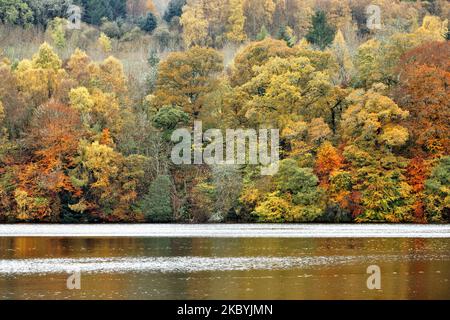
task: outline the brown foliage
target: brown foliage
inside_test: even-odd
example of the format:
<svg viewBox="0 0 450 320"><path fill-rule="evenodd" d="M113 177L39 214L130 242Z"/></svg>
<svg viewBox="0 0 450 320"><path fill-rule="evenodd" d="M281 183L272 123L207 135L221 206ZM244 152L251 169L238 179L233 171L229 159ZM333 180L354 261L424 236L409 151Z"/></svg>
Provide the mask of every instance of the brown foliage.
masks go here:
<svg viewBox="0 0 450 320"><path fill-rule="evenodd" d="M31 155L27 162L19 166L18 185L18 189L27 192L28 196L35 197L39 196L49 199L52 206L52 216L57 218L60 208L58 193L64 191L70 192L78 197L82 192L74 187L68 174L68 169L74 166L74 158L76 154L79 140L82 136L81 124L79 114L71 108L51 100L49 103L40 107L34 112L26 142L26 147L30 149Z"/></svg>
<svg viewBox="0 0 450 320"><path fill-rule="evenodd" d="M410 162L407 168L406 172L406 176L408 184L412 187L412 190L416 197L416 201L414 204L414 212L417 222L425 222L424 196L422 193L424 189L426 179L427 179L429 174L429 170L426 163L424 159L420 157L414 157Z"/></svg>
<svg viewBox="0 0 450 320"><path fill-rule="evenodd" d="M401 69L399 86L394 90L394 96L399 105L411 112L406 124L411 133L414 142L413 151L423 153L432 156L438 156L450 152L450 74L450 45L448 41L444 43L434 42L423 45L409 52L403 56L400 65Z"/></svg>

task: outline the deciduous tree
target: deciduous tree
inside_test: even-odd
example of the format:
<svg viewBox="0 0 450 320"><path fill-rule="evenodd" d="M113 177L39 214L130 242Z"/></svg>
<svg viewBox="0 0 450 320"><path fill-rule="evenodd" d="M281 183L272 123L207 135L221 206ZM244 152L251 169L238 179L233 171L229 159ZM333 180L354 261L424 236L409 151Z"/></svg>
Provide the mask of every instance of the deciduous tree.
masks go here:
<svg viewBox="0 0 450 320"><path fill-rule="evenodd" d="M161 64L155 94L155 104L160 107L167 105L178 106L194 118L198 117L201 111L205 95L210 92L215 88L217 81L217 75L223 68L223 58L215 49L195 47L185 52L179 52L171 53Z"/></svg>
<svg viewBox="0 0 450 320"><path fill-rule="evenodd" d="M406 124L412 135L416 152L424 153L428 156L437 156L450 153L450 125L448 121L450 114L450 65L448 57L450 53L450 44L448 42L435 42L425 44L407 53L401 60L399 69L400 75L400 80L398 85L394 92L396 100L401 106L410 112L410 116Z"/></svg>

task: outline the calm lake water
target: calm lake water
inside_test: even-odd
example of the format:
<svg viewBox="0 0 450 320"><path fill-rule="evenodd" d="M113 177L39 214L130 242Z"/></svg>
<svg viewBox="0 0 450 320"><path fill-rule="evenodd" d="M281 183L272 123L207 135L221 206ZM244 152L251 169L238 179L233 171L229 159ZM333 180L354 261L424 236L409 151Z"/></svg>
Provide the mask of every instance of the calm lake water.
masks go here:
<svg viewBox="0 0 450 320"><path fill-rule="evenodd" d="M450 227L392 226L267 226L178 226L170 225L142 226L0 226L0 299L378 299L450 299ZM381 268L381 290L369 290L366 283L369 276L366 271L372 264ZM67 290L66 279L75 271L81 271L81 290Z"/></svg>

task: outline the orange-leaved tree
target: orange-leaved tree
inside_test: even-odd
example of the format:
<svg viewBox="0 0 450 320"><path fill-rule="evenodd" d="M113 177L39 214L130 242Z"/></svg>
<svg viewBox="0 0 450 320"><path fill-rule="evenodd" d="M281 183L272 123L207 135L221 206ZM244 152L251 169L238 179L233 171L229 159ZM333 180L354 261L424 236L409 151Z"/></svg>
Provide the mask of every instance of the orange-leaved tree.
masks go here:
<svg viewBox="0 0 450 320"><path fill-rule="evenodd" d="M54 101L50 101L34 111L27 137L25 141L29 156L24 157L24 163L19 166L18 185L16 191L16 199L19 206L21 205L19 200L22 200L24 209L19 218L25 220L31 220L40 219L58 221L61 208L68 203L62 203L61 198L63 193L79 197L81 191L73 185L69 175L70 169L74 167L74 159L77 153L79 139L83 136L83 132L79 114L72 108Z"/></svg>
<svg viewBox="0 0 450 320"><path fill-rule="evenodd" d="M446 42L434 42L425 44L405 54L402 58L399 70L400 82L394 93L395 100L401 107L411 112L406 124L412 136L413 145L412 152L421 152L423 156L436 157L450 152L450 99L450 42Z"/></svg>

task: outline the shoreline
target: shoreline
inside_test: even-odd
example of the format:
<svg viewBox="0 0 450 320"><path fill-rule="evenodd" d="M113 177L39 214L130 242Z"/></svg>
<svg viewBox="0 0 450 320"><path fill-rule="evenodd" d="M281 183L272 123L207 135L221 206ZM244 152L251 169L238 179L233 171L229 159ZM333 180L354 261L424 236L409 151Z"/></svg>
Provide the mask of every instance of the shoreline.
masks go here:
<svg viewBox="0 0 450 320"><path fill-rule="evenodd" d="M11 237L56 237L79 238L100 238L104 237L121 238L125 237L136 238L269 238L445 238L450 239L450 225L388 224L0 224L0 238Z"/></svg>

